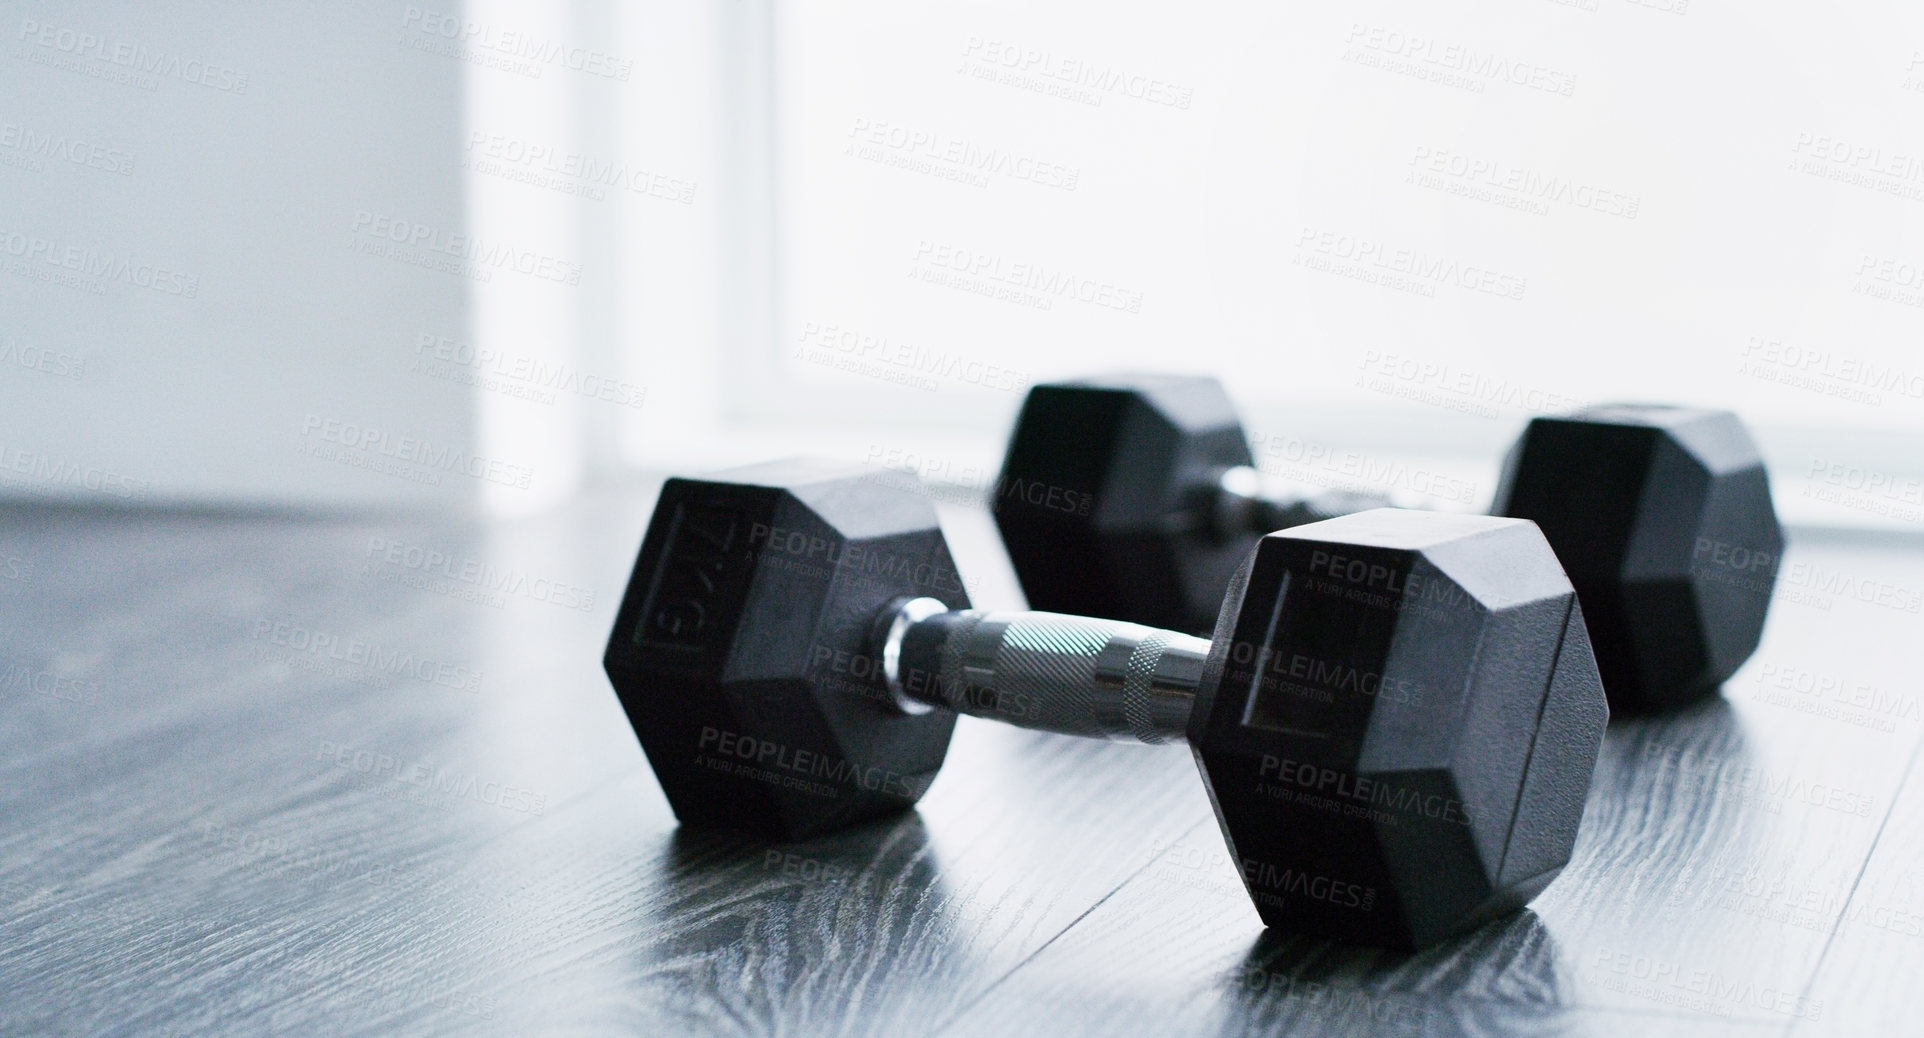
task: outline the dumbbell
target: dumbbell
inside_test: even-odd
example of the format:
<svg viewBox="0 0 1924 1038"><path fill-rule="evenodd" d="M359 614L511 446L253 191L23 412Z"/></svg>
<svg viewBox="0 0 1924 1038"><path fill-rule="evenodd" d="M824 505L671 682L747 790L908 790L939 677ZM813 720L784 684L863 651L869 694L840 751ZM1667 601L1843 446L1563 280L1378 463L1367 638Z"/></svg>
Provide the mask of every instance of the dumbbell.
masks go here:
<svg viewBox="0 0 1924 1038"><path fill-rule="evenodd" d="M1578 591L1612 708L1632 712L1673 708L1714 693L1758 646L1783 543L1760 455L1740 420L1731 412L1653 405L1615 405L1532 422L1506 457L1492 512L1538 523ZM1020 412L991 502L995 520L1031 606L1197 631L1213 623L1217 599L1256 538L1268 531L1370 505L1369 495L1281 496L1255 464L1236 412L1219 382L1207 377L1119 375L1032 387Z"/></svg>
<svg viewBox="0 0 1924 1038"><path fill-rule="evenodd" d="M663 486L605 652L604 668L674 811L683 824L731 827L782 840L803 838L910 808L935 778L959 712L1054 732L1138 742L1189 741L1237 867L1265 925L1355 942L1418 947L1521 907L1568 863L1608 714L1575 593L1538 528L1523 520L1382 508L1263 536L1230 582L1212 639L1086 616L973 610L927 497L898 473L791 460Z"/></svg>

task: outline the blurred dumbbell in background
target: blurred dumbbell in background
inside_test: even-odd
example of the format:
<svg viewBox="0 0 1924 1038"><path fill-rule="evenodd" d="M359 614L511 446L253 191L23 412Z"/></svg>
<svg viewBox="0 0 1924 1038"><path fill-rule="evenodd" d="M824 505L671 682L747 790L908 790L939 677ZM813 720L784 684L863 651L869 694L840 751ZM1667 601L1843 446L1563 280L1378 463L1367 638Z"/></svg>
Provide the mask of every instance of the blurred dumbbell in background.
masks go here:
<svg viewBox="0 0 1924 1038"><path fill-rule="evenodd" d="M1759 452L1741 421L1731 412L1656 405L1613 405L1531 422L1505 459L1492 513L1530 519L1541 527L1578 592L1612 708L1631 712L1673 708L1712 694L1756 650L1784 542ZM1268 531L1384 503L1370 494L1283 495L1254 464L1243 428L1221 383L1206 377L1125 374L1032 387L1017 419L993 498L994 517L1031 606L1197 631L1211 624L1224 588L1257 539Z"/></svg>

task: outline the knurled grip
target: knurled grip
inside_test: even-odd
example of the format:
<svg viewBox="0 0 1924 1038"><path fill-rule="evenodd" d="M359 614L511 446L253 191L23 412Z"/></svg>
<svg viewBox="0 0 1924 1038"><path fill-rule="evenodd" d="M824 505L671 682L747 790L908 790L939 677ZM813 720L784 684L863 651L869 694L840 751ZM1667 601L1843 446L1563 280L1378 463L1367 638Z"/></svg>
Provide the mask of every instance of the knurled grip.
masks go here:
<svg viewBox="0 0 1924 1038"><path fill-rule="evenodd" d="M899 658L901 684L909 698L1022 726L1075 735L1156 743L1182 738L1210 643L1203 639L1128 623L1041 612L992 612L965 610L940 613L912 622L902 636Z"/></svg>

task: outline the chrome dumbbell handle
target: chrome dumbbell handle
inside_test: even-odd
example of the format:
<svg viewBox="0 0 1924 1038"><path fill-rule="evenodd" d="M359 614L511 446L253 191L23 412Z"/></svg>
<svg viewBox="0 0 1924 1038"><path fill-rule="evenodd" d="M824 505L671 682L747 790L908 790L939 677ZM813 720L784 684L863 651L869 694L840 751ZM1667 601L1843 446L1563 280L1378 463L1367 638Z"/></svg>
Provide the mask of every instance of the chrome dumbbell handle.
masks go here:
<svg viewBox="0 0 1924 1038"><path fill-rule="evenodd" d="M1209 640L1129 623L1042 612L949 610L934 599L920 598L892 602L877 625L884 678L898 706L914 714L936 706L1032 728L1081 736L1156 743L1182 739L1210 648Z"/></svg>

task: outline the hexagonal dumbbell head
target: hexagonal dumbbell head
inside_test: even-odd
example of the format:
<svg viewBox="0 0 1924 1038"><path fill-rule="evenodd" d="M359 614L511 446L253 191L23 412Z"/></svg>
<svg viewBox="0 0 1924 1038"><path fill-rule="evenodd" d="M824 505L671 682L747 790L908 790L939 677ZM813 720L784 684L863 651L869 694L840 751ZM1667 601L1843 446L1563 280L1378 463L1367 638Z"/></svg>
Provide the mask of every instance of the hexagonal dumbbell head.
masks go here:
<svg viewBox="0 0 1924 1038"><path fill-rule="evenodd" d="M1551 542L1582 599L1604 684L1615 708L1642 711L1671 708L1714 693L1758 646L1784 542L1759 452L1738 418L1729 412L1654 405L1612 405L1565 418L1535 418L1508 456L1493 511L1536 521Z"/></svg>
<svg viewBox="0 0 1924 1038"><path fill-rule="evenodd" d="M1187 734L1233 854L1265 924L1367 943L1415 948L1520 907L1551 881L1569 860L1608 715L1576 595L1540 531L1521 520L1379 509L1269 534L1230 585Z"/></svg>
<svg viewBox="0 0 1924 1038"><path fill-rule="evenodd" d="M869 625L883 604L902 596L928 596L960 609L969 603L928 499L878 471L793 460L733 471L709 480L670 479L661 492L604 659L605 667L676 816L686 823L729 826L779 838L798 838L903 809L917 801L943 761L956 715L942 710L910 715L877 698L876 661L865 656Z"/></svg>
<svg viewBox="0 0 1924 1038"><path fill-rule="evenodd" d="M1234 406L1214 378L1122 374L1109 378L1033 387L1021 411L993 498L993 515L1033 608L1098 617L1124 617L1137 622L1184 631L1206 631L1219 610L1222 590L1247 551L1247 540L1219 539L1206 526L1207 511L1194 496L1214 489L1217 472L1252 461Z"/></svg>

